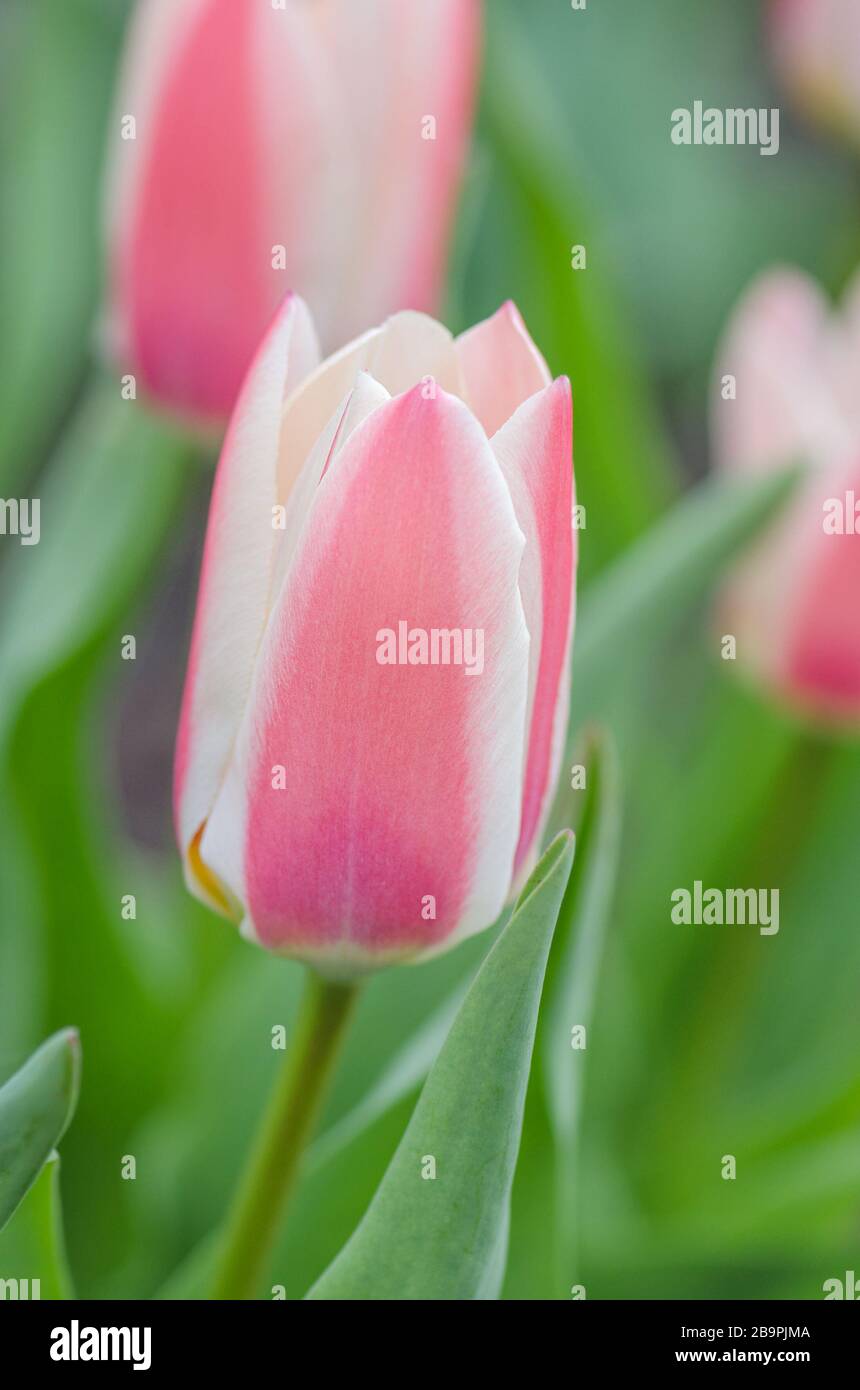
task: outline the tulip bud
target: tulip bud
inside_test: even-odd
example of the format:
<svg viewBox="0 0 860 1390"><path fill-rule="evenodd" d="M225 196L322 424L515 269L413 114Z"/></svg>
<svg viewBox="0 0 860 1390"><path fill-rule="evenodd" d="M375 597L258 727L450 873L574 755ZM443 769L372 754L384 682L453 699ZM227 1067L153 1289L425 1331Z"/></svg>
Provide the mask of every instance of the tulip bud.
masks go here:
<svg viewBox="0 0 860 1390"><path fill-rule="evenodd" d="M769 23L771 47L777 68L798 103L812 119L860 144L860 7L855 0L771 0Z"/></svg>
<svg viewBox="0 0 860 1390"><path fill-rule="evenodd" d="M143 389L170 409L215 425L228 418L249 360L286 291L298 290L311 306L327 351L399 308L435 309L441 286L449 228L470 125L478 52L479 0L283 0L140 0L130 32L113 121L108 189L109 303L106 327L108 350L121 370L136 374Z"/></svg>
<svg viewBox="0 0 860 1390"><path fill-rule="evenodd" d="M565 377L553 381L512 304L457 339L424 314L400 312L329 359L292 390L291 372L306 348L307 319L294 299L282 310L246 381L222 453L215 482L177 749L175 795L178 836L191 891L237 920L260 944L341 976L442 950L495 921L511 889L531 868L556 777L566 726L574 580L570 387Z"/></svg>
<svg viewBox="0 0 860 1390"><path fill-rule="evenodd" d="M815 283L799 272L780 270L767 273L750 289L735 312L720 352L713 435L717 466L739 475L761 473L801 461L811 472L775 522L740 563L726 591L722 609L723 632L737 637L737 655L773 692L808 717L830 723L860 726L860 402L856 390L860 359L860 279L856 280L839 315L833 312Z"/></svg>

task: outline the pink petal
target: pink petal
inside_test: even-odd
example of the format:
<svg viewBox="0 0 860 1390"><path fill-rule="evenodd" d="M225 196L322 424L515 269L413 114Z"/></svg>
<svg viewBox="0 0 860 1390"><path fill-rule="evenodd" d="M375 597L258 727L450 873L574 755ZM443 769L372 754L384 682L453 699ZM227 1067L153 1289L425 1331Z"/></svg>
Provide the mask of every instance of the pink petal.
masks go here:
<svg viewBox="0 0 860 1390"><path fill-rule="evenodd" d="M175 51L184 45L199 22L200 13L209 0L188 0L180 7L172 0L140 0L132 12L122 57L119 83L110 120L110 137L105 183L105 212L108 247L113 251L128 237L136 199L136 188L147 159L149 137L154 127L159 97ZM110 337L117 351L130 351L128 344L122 342L123 323L120 319L111 329ZM137 124L136 139L122 139L122 121L133 114Z"/></svg>
<svg viewBox="0 0 860 1390"><path fill-rule="evenodd" d="M282 426L280 442L279 483L279 498L286 497L283 535L278 547L270 591L270 607L275 604L286 576L291 566L320 481L334 464L354 431L375 409L390 399L387 390L366 372L359 372L355 386L339 404L313 444L299 469L303 443L300 432L294 425L293 413L288 404ZM285 494L283 478L295 479L288 483Z"/></svg>
<svg viewBox="0 0 860 1390"><path fill-rule="evenodd" d="M112 275L115 320L131 358L126 368L138 372L146 389L171 407L217 422L229 415L246 369L279 300L291 285L272 265L273 230L268 201L271 171L267 168L257 58L261 9L255 0L197 0L171 33L163 14L149 20L156 35L151 43L130 46L144 70L129 77L129 95L141 94L137 140L121 142L130 154L117 154L115 164L134 159L134 174L127 174ZM300 104L303 71L299 63L280 75ZM280 128L280 137L288 149L292 131ZM161 54L169 39L169 57Z"/></svg>
<svg viewBox="0 0 860 1390"><path fill-rule="evenodd" d="M849 605L857 538L828 536L823 529L825 499L846 493L846 479L855 475L860 419L856 385L860 360L859 284L853 285L839 314L833 310L814 282L799 273L779 270L759 279L736 311L721 354L719 377L729 371L737 377L737 401L715 398L714 429L717 463L728 470L762 471L800 459L811 470L791 503L739 561L725 587L720 606L721 632L737 637L738 659L786 701L828 720L851 717L857 636L843 601Z"/></svg>
<svg viewBox="0 0 860 1390"><path fill-rule="evenodd" d="M528 717L529 739L526 756L521 827L515 869L521 869L537 839L554 792L567 720L574 597L575 549L572 519L573 489L572 458L572 408L570 382L561 377L523 403L490 441L512 493L517 518L526 538L520 581L527 625L531 636Z"/></svg>
<svg viewBox="0 0 860 1390"><path fill-rule="evenodd" d="M390 396L407 391L418 381L431 382L453 394L459 394L461 387L459 369L452 338L447 329L423 314L406 311L391 316L381 327L370 330L329 358L303 382L288 403L285 417L279 488L283 496L288 493L296 472L310 452L321 432L352 389L360 373L370 374Z"/></svg>
<svg viewBox="0 0 860 1390"><path fill-rule="evenodd" d="M246 380L222 453L213 489L190 658L177 743L175 778L175 801L178 836L184 855L210 811L227 763L250 686L254 657L265 625L269 590L279 532L273 528L273 508L277 502L276 470L284 395L316 362L318 354L312 324L302 300L289 295L261 347Z"/></svg>
<svg viewBox="0 0 860 1390"><path fill-rule="evenodd" d="M770 0L768 31L775 64L798 101L814 119L841 133L854 137L860 130L860 11L855 0Z"/></svg>
<svg viewBox="0 0 860 1390"><path fill-rule="evenodd" d="M348 226L349 244L335 299L321 329L324 344L337 345L357 335L363 327L403 307L433 312L438 308L454 208L470 135L479 55L481 8L479 0L433 0L432 4L405 5L401 0L367 0L346 6L334 0L307 6L308 19L316 28L331 65L329 85L338 104L341 133L350 143L337 168L342 191L334 215ZM425 139L427 117L436 121L435 139Z"/></svg>
<svg viewBox="0 0 860 1390"><path fill-rule="evenodd" d="M259 113L260 158L267 175L262 191L261 219L266 247L283 247L284 268L278 272L282 292L289 287L298 290L308 302L326 354L398 305L375 306L376 312L345 332L345 315L353 310L351 282L356 273L367 274L356 259L355 224L358 210L370 193L359 152L355 147L355 128L361 114L346 106L333 55L332 25L336 35L354 7L336 3L336 13L327 14L332 0L294 3L281 9L258 3L254 67ZM378 66L376 55L371 52L366 57L371 73Z"/></svg>
<svg viewBox="0 0 860 1390"><path fill-rule="evenodd" d="M799 272L781 269L762 276L745 295L730 324L719 354L718 379L715 385L713 426L717 462L727 468L758 472L787 464L800 458L829 459L842 436L840 414L827 368L831 330L830 306L814 281ZM719 388L724 375L730 374L736 378L737 399L724 401Z"/></svg>
<svg viewBox="0 0 860 1390"><path fill-rule="evenodd" d="M856 523L857 533L827 534L822 527L823 510L820 503L814 514L818 525L817 541L805 570L804 583L794 610L782 679L792 701L824 719L860 725L860 526L851 515L850 500L860 501L860 470L831 480L832 486L818 491L850 502L846 509L851 529Z"/></svg>
<svg viewBox="0 0 860 1390"><path fill-rule="evenodd" d="M753 672L767 688L786 694L786 664L805 585L821 538L822 498L828 486L816 475L805 485L791 503L737 560L720 596L717 607L720 636L729 635L736 637L738 665Z"/></svg>
<svg viewBox="0 0 860 1390"><path fill-rule="evenodd" d="M479 0L434 0L432 5L404 6L401 0L311 0L276 9L266 0L144 0L131 34L116 111L108 203L111 282L108 335L119 368L137 373L148 392L179 411L217 422L228 414L247 363L279 299L291 287L308 299L328 350L398 309L434 309L439 298L453 208L467 147L477 66ZM137 117L137 140L119 139L121 117ZM437 121L436 139L423 139L427 118Z"/></svg>
<svg viewBox="0 0 860 1390"><path fill-rule="evenodd" d="M319 484L301 541L267 630L236 757L203 839L203 856L246 906L247 925L265 945L319 961L364 961L415 955L490 924L503 906L519 833L520 788L524 751L528 640L517 583L523 540L502 473L481 430L462 403L445 393L425 400L419 387L375 409L354 432ZM377 633L403 620L412 628L484 629L485 663L482 674L469 676L462 665L379 665ZM272 768L285 767L286 787L272 789ZM421 917L427 896L436 898L436 920Z"/></svg>
<svg viewBox="0 0 860 1390"><path fill-rule="evenodd" d="M491 317L462 334L456 341L456 349L463 378L465 398L491 437L526 399L549 384L552 379L546 364L530 337L515 305L509 300Z"/></svg>

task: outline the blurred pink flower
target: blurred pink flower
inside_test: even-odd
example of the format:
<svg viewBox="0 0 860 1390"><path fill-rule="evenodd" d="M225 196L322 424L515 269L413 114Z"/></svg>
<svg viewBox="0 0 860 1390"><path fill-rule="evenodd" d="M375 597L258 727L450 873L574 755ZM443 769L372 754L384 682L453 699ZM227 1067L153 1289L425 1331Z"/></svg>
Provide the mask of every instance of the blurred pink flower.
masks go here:
<svg viewBox="0 0 860 1390"><path fill-rule="evenodd" d="M310 304L327 352L400 307L434 311L440 294L450 225L469 134L479 48L480 0L270 0L140 0L131 26L116 104L107 186L110 275L106 329L109 351L122 371L136 373L145 391L176 411L216 425L227 419L254 350L286 291L297 290Z"/></svg>
<svg viewBox="0 0 860 1390"><path fill-rule="evenodd" d="M434 320L414 312L399 313L305 375L315 348L303 302L291 296L277 318L242 389L216 475L177 750L175 788L177 831L191 891L238 920L259 943L342 975L442 949L492 923L533 862L559 767L567 715L575 556L572 518L571 405L569 381L552 378L512 304L455 340Z"/></svg>
<svg viewBox="0 0 860 1390"><path fill-rule="evenodd" d="M768 21L771 47L776 67L797 102L811 118L856 142L860 142L860 4L855 0L771 0Z"/></svg>
<svg viewBox="0 0 860 1390"><path fill-rule="evenodd" d="M738 638L738 657L786 701L815 719L860 727L860 343L860 276L853 282L837 315L812 279L797 271L779 268L759 278L735 311L720 351L712 436L718 467L737 474L761 473L801 460L812 470L782 515L741 562L725 596L724 629ZM737 400L722 399L721 382L728 373L736 378Z"/></svg>

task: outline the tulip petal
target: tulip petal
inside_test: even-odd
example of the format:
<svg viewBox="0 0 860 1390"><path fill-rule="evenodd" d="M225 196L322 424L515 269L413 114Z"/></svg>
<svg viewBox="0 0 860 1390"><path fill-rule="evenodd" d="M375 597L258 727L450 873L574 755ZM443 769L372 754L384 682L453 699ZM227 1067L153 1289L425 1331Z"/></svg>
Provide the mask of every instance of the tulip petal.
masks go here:
<svg viewBox="0 0 860 1390"><path fill-rule="evenodd" d="M860 13L855 0L770 0L768 29L770 44L776 66L798 101L811 116L838 133L856 138L860 125Z"/></svg>
<svg viewBox="0 0 860 1390"><path fill-rule="evenodd" d="M719 377L735 376L738 398L724 400L717 390L714 410L713 429L718 462L727 468L751 472L786 465L797 459L829 463L853 447L837 403L833 365L831 312L827 300L813 280L797 271L781 270L764 274L747 294L731 322L719 356Z"/></svg>
<svg viewBox="0 0 860 1390"><path fill-rule="evenodd" d="M246 906L246 927L264 944L342 971L425 952L492 923L504 903L519 832L529 640L516 581L524 542L502 473L483 433L461 401L443 392L429 400L417 388L375 409L353 433L318 486L298 550L269 623L233 763L202 840L203 857ZM462 664L379 664L380 632L398 633L400 621L415 629L483 630L484 668L471 676Z"/></svg>
<svg viewBox="0 0 860 1390"><path fill-rule="evenodd" d="M515 305L509 300L491 317L460 335L455 344L464 383L464 397L491 437L526 399L550 384L552 379L545 361L533 343Z"/></svg>
<svg viewBox="0 0 860 1390"><path fill-rule="evenodd" d="M739 564L727 584L720 603L720 632L736 637L738 659L800 713L832 722L857 725L860 720L860 625L857 614L857 595L860 590L860 533L851 534L851 493L860 498L860 477L855 466L853 473L841 469L816 471ZM829 534L823 526L831 498L841 501L847 513L845 534Z"/></svg>
<svg viewBox="0 0 860 1390"><path fill-rule="evenodd" d="M348 185L331 214L348 225L349 248L339 261L338 295L320 331L324 343L330 348L356 335L365 324L401 307L434 312L441 294L449 231L471 126L482 13L479 0L433 0L432 4L404 5L402 0L362 0L361 4L341 4L339 0L318 0L306 10L330 59L329 89L338 105L340 129L351 136L351 148L338 167ZM354 214L344 219L341 210L346 205Z"/></svg>
<svg viewBox="0 0 860 1390"><path fill-rule="evenodd" d="M810 475L788 507L739 561L725 588L719 611L723 633L736 637L738 657L789 703L829 719L847 719L857 707L857 636L850 609L856 576L856 537L828 535L823 526L828 498L845 497L849 478L855 477L859 418L856 385L860 343L860 281L849 291L840 313L835 313L815 282L799 272L779 270L759 278L733 317L720 356L720 387L727 373L735 376L737 399L724 399L716 392L713 423L718 463L727 470L758 472L799 460L810 466Z"/></svg>
<svg viewBox="0 0 860 1390"><path fill-rule="evenodd" d="M396 309L436 309L441 289L454 202L469 137L479 43L480 0L438 0L408 7L399 0L313 0L276 6L267 0L138 0L113 118L106 217L111 260L107 336L112 357L161 403L206 423L220 423L230 412L247 364L284 290L295 287L310 303L328 351Z"/></svg>
<svg viewBox="0 0 860 1390"><path fill-rule="evenodd" d="M326 19L327 0L276 7L255 0L257 13L253 70L258 93L260 157L267 176L261 191L261 220L266 248L282 248L284 288L295 287L309 303L325 352L341 346L354 332L349 279L357 269L364 273L355 243L354 212L369 195L370 187L359 151L355 147L355 125L361 113L348 109L332 52L350 8L341 5ZM361 328L398 306L388 301L359 323ZM375 54L367 55L371 71L375 68Z"/></svg>
<svg viewBox="0 0 860 1390"><path fill-rule="evenodd" d="M284 395L316 362L319 354L308 310L298 297L289 295L261 347L246 380L221 455L213 489L192 644L177 743L175 778L175 803L178 838L188 865L189 848L211 809L226 766L250 685L255 654L265 625L268 596L279 533L273 526L273 507L277 504L276 468ZM203 884L205 899L213 899L211 884Z"/></svg>
<svg viewBox="0 0 860 1390"><path fill-rule="evenodd" d="M490 441L510 488L519 524L526 538L520 581L526 620L531 637L527 726L529 734L525 763L521 828L514 872L519 873L535 845L554 791L567 721L570 652L574 609L575 541L572 520L573 486L572 461L572 408L570 382L561 377L523 403Z"/></svg>
<svg viewBox="0 0 860 1390"><path fill-rule="evenodd" d="M190 8L171 1L172 22L161 4L144 6L139 32L129 45L130 69L119 100L138 125L135 139L119 140L113 163L120 209L113 237L112 318L122 326L120 336L146 389L173 408L217 423L230 413L246 370L279 300L292 284L273 264L273 246L290 239L291 226L275 225L267 195L273 181L267 164L266 117L257 62L262 16L273 13L253 0L194 0ZM277 133L285 148L294 146L304 128L318 129L309 113L320 101L302 51L279 74L280 86L291 89L293 121L280 123ZM127 109L139 97L140 109Z"/></svg>
<svg viewBox="0 0 860 1390"><path fill-rule="evenodd" d="M461 381L453 340L447 329L426 315L405 310L392 316L379 328L373 329L329 358L300 385L286 406L279 471L279 494L283 499L288 495L296 475L320 434L354 386L360 373L367 373L392 396L408 391L419 380L425 381L429 390L434 385L454 394L461 394Z"/></svg>
<svg viewBox="0 0 860 1390"><path fill-rule="evenodd" d="M720 637L731 636L736 639L738 659L742 666L753 671L770 687L785 689L786 656L792 642L803 589L821 533L820 482L817 478L801 489L734 565L719 597L717 611Z"/></svg>
<svg viewBox="0 0 860 1390"><path fill-rule="evenodd" d="M841 533L828 534L822 527L823 508L821 499L813 512L817 533L814 548L805 567L804 582L794 609L783 680L795 701L834 721L860 725L860 526L853 510L860 499L860 472L855 468L852 475L844 475L827 491L843 505Z"/></svg>
<svg viewBox="0 0 860 1390"><path fill-rule="evenodd" d="M319 482L333 465L352 433L373 410L390 399L389 392L367 373L359 372L354 388L348 393L322 431L310 451L287 495L284 507L283 535L279 545L270 588L270 606L274 603L293 560ZM302 444L296 433L289 428L290 414L288 410L281 432L280 453L285 462L282 471L283 476L295 472Z"/></svg>
<svg viewBox="0 0 860 1390"><path fill-rule="evenodd" d="M188 0L179 8L173 0L140 0L130 17L127 39L123 50L118 88L110 123L111 137L108 150L104 205L108 245L114 248L128 236L136 200L136 189L146 157L149 138L155 124L158 100L176 51L183 47L199 22L200 13L209 0ZM123 139L123 123L129 115L135 119L135 139Z"/></svg>

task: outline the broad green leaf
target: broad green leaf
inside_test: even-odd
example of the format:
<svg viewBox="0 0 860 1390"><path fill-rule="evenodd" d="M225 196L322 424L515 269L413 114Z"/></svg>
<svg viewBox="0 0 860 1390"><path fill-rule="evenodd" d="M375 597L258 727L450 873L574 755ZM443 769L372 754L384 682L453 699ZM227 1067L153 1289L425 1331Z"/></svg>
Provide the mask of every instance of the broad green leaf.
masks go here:
<svg viewBox="0 0 860 1390"><path fill-rule="evenodd" d="M503 1247L543 978L555 924L573 860L573 835L566 831L553 842L524 889L510 921L481 966L424 1087L405 1134L365 1216L350 1240L308 1295L312 1299L484 1299L497 1297L503 1270ZM422 1178L422 1164L433 1158L436 1178Z"/></svg>
<svg viewBox="0 0 860 1390"><path fill-rule="evenodd" d="M556 1205L554 1216L558 1293L568 1290L575 1276L579 1132L584 1072L588 1060L587 1041L593 1013L598 976L615 885L620 845L621 821L619 775L614 748L606 733L594 732L581 763L586 769L587 789L568 792L568 801L584 798L577 830L577 855L560 913L548 968L538 1045L542 1066L549 1120L555 1143ZM583 1030L573 1042L572 1029Z"/></svg>
<svg viewBox="0 0 860 1390"><path fill-rule="evenodd" d="M72 1298L73 1293L65 1252L60 1191L60 1157L54 1151L47 1159L34 1183L0 1235L0 1281L15 1281L18 1297L38 1298L42 1300Z"/></svg>
<svg viewBox="0 0 860 1390"><path fill-rule="evenodd" d="M64 1133L73 1115L78 1095L80 1068L80 1047L77 1032L65 1029L47 1040L31 1057L0 1089L0 1229L5 1224L37 1177L48 1157Z"/></svg>
<svg viewBox="0 0 860 1390"><path fill-rule="evenodd" d="M188 448L135 402L122 400L118 384L98 379L85 401L40 490L40 537L38 545L16 545L4 567L3 580L10 591L0 621L0 730L7 727L21 699L32 686L100 635L131 596L163 538L182 484Z"/></svg>

